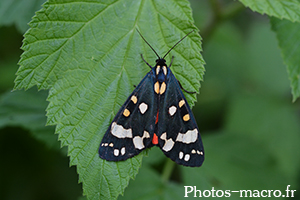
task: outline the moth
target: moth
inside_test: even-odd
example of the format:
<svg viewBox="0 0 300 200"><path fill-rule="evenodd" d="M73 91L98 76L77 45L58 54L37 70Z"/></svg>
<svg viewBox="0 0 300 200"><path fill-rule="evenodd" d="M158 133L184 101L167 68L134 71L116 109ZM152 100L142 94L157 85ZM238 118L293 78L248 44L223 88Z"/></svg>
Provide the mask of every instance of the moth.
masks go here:
<svg viewBox="0 0 300 200"><path fill-rule="evenodd" d="M110 161L122 161L137 155L145 149L153 146L157 146L162 150L165 155L178 164L192 167L201 166L204 160L204 150L199 130L191 109L182 91L190 93L182 88L180 83L175 77L170 68L174 58L173 56L169 66L167 66L165 58L176 45L189 35L192 31L179 40L162 58L157 53L141 34L137 29L142 38L152 50L158 58L155 62L154 68L141 56L143 60L151 69L136 87L122 106L112 121L100 144L99 153L100 158Z"/></svg>

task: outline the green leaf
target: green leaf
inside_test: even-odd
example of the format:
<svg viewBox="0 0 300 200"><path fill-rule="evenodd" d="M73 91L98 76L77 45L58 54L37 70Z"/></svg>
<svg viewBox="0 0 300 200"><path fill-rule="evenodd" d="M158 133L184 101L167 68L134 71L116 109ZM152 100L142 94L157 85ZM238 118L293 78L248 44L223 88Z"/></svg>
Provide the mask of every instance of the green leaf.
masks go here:
<svg viewBox="0 0 300 200"><path fill-rule="evenodd" d="M59 150L59 145L57 141L57 135L54 135L54 127L49 126L45 127L46 123L45 110L47 106L47 102L45 101L47 96L47 91L42 91L38 92L33 89L31 89L26 92L24 91L20 91L8 92L1 95L0 100L0 128L7 126L20 126L30 131L35 138L45 143L49 147L54 149Z"/></svg>
<svg viewBox="0 0 300 200"><path fill-rule="evenodd" d="M14 23L20 31L21 32L23 33L29 28L27 24L28 24L34 14L34 12L41 8L42 3L46 2L44 1L46 0L28 0L24 1L14 0L1 0L0 3L0 26L3 25L9 25Z"/></svg>
<svg viewBox="0 0 300 200"><path fill-rule="evenodd" d="M176 184L172 182L162 182L161 178L159 174L149 167L145 167L141 168L140 173L137 175L136 180L130 183L128 188L125 192L125 195L117 199L122 200L155 200L159 198L165 200L181 200L184 194L184 189L183 185Z"/></svg>
<svg viewBox="0 0 300 200"><path fill-rule="evenodd" d="M50 89L48 99L50 103L47 109L48 124L56 125L56 131L63 146L68 146L68 153L71 165L77 165L77 170L79 174L79 181L83 183L84 194L90 199L116 199L124 190L130 179L135 177L141 165L143 154L122 162L108 162L99 158L98 151L100 142L113 117L137 84L150 69L143 61L140 56L141 52L150 65L155 65L155 55L136 32L138 28L147 40L160 55L166 53L179 39L192 30L196 30L193 24L191 10L186 0L174 1L176 0L159 1L127 0L70 2L65 0L48 1L42 10L38 12L30 24L31 28L25 35L23 47L24 52L20 61L20 65L15 82L15 89L29 88L36 84L39 89ZM173 72L185 89L198 92L204 71L203 66L204 62L200 53L201 49L201 37L194 31L173 50L166 58L168 64L174 54L175 58L172 67ZM191 105L196 101L196 94L187 94L186 97Z"/></svg>
<svg viewBox="0 0 300 200"><path fill-rule="evenodd" d="M231 191L235 190L248 189L252 190L254 189L261 190L266 189L279 188L286 184L297 184L292 179L288 179L282 171L278 164L276 155L264 144L248 135L244 135L240 132L236 134L229 131L219 131L205 137L206 158L205 163L201 168L183 168L184 185L196 185L198 190L211 190L213 186L215 190L219 189L226 190L230 189ZM240 195L232 193L232 199L238 199Z"/></svg>
<svg viewBox="0 0 300 200"><path fill-rule="evenodd" d="M291 85L293 97L293 101L295 101L300 95L300 47L299 49L300 43L300 37L299 33L300 29L300 23L293 23L287 20L279 20L275 18L271 18L271 22L273 31L276 33L283 60L287 67L287 69Z"/></svg>
<svg viewBox="0 0 300 200"><path fill-rule="evenodd" d="M300 22L300 11L299 13L300 7L300 2L297 0L238 0L241 2L247 7L248 7L252 10L258 12L262 14L267 14L267 15L276 17L280 19L285 19L289 20L293 22L297 21Z"/></svg>
<svg viewBox="0 0 300 200"><path fill-rule="evenodd" d="M234 98L229 108L228 120L225 128L236 135L243 135L248 136L257 141L260 141L273 157L277 167L281 170L284 175L290 179L290 185L297 174L300 163L297 159L300 155L300 151L294 151L299 147L300 135L299 136L300 129L297 114L293 107L288 102L284 103L281 99L277 99L272 96L268 97L264 96L259 97L258 95L241 95L235 98ZM286 148L279 148L284 147Z"/></svg>

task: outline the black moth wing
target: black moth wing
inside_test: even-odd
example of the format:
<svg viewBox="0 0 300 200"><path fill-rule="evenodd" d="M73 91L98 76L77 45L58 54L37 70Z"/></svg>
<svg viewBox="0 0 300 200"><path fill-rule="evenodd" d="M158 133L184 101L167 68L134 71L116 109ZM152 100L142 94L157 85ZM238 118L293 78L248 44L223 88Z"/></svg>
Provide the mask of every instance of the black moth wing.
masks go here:
<svg viewBox="0 0 300 200"><path fill-rule="evenodd" d="M201 166L204 160L204 150L201 138L198 127L192 112L181 89L177 80L169 68L168 67L168 72L166 82L167 87L165 93L161 95L159 105L158 133L157 133L159 140L159 145L162 150L167 157L179 164L192 167Z"/></svg>
<svg viewBox="0 0 300 200"><path fill-rule="evenodd" d="M99 148L99 154L101 158L110 161L116 161L125 160L139 154L143 150L152 145L151 141L153 136L157 109L157 98L153 93L153 88L155 77L152 69L142 80L130 95L118 112L110 125L103 138Z"/></svg>

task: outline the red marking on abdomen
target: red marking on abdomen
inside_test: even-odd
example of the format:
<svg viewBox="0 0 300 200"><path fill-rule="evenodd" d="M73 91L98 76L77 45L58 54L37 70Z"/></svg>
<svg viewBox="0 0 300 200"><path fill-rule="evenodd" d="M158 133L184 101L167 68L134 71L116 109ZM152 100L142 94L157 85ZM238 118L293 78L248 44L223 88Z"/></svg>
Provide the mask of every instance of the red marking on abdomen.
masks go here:
<svg viewBox="0 0 300 200"><path fill-rule="evenodd" d="M157 111L157 114L155 124L159 123L158 122L159 111Z"/></svg>
<svg viewBox="0 0 300 200"><path fill-rule="evenodd" d="M158 136L154 133L152 140L152 144L156 145L157 143L158 145Z"/></svg>

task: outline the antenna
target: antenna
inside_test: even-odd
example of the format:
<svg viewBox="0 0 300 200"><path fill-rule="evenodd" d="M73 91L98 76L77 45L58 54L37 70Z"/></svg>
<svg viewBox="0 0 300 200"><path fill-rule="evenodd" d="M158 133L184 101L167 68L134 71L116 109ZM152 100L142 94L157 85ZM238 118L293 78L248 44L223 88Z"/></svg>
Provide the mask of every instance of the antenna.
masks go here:
<svg viewBox="0 0 300 200"><path fill-rule="evenodd" d="M195 30L193 30L187 34L182 38L174 45L173 44L173 48L172 46L169 51L163 56L163 60L167 55L177 44L178 44L190 34Z"/></svg>
<svg viewBox="0 0 300 200"><path fill-rule="evenodd" d="M195 30L193 30L187 34L182 38L174 45L170 48L168 52L161 58L164 59L172 49L174 49L176 45L177 45L190 34ZM138 29L135 30L137 30L139 34L142 38L148 45L153 51L157 56L160 60L160 57L157 53L153 48L146 40L142 35Z"/></svg>
<svg viewBox="0 0 300 200"><path fill-rule="evenodd" d="M142 38L148 45L153 51L157 56L160 60L160 57L157 53L153 48L146 40L142 35L138 29L136 29Z"/></svg>

